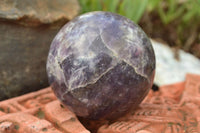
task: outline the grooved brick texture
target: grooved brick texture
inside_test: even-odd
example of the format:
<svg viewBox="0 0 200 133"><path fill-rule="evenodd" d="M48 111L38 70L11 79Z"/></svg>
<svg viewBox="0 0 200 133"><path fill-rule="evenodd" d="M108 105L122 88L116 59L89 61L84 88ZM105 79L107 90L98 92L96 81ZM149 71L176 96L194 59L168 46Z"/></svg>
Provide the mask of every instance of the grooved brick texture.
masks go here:
<svg viewBox="0 0 200 133"><path fill-rule="evenodd" d="M47 88L42 90L24 95L19 97L14 98L4 101L0 102L0 133L89 133L89 131L85 129L85 127L80 123L75 115L70 111L66 108L64 108L56 98L51 90L51 88Z"/></svg>
<svg viewBox="0 0 200 133"><path fill-rule="evenodd" d="M159 91L155 92L151 91L150 92L143 102L136 111L133 111L124 116L113 123L104 125L99 128L98 133L200 133L200 76L192 74L187 74L185 82L178 83L164 86L160 87Z"/></svg>

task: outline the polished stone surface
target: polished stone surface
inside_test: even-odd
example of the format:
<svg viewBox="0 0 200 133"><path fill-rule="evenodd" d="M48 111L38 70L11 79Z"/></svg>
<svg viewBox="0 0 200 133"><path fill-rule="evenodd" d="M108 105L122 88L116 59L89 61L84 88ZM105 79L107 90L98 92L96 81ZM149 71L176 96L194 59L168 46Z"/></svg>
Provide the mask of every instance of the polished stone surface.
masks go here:
<svg viewBox="0 0 200 133"><path fill-rule="evenodd" d="M139 103L141 102L148 92L152 85L155 71L155 58L153 49L150 41L143 31L135 24L130 20L119 15L107 12L91 12L78 17L68 23L61 29L52 42L49 53L47 64L47 71L50 83L57 97L68 107L79 116L94 119L113 119L122 115L132 108L136 108Z"/></svg>

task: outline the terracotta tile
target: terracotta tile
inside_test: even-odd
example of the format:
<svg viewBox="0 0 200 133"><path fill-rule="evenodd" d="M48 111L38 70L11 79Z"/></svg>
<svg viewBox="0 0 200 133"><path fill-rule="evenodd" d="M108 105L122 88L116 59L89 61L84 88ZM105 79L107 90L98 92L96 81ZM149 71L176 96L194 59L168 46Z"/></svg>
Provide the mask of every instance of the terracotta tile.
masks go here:
<svg viewBox="0 0 200 133"><path fill-rule="evenodd" d="M176 83L171 85L161 86L157 92L150 91L148 95L139 107L139 108L130 112L124 116L110 123L107 121L101 121L90 122L86 120L82 121L86 127L89 122L91 129L95 128L100 127L97 132L100 133L157 133L161 132L168 133L199 132L200 132L200 76L198 75L188 74L185 82ZM70 133L89 133L89 131L81 124L77 118L74 113L73 113L65 107L64 108L56 98L50 88L47 88L42 90L0 102L0 133Z"/></svg>
<svg viewBox="0 0 200 133"><path fill-rule="evenodd" d="M174 105L178 103L177 101L169 97L165 96L164 97L161 91L159 91L155 92L151 91L149 93L142 103L148 103L161 105L165 104L170 105Z"/></svg>
<svg viewBox="0 0 200 133"><path fill-rule="evenodd" d="M55 133L89 133L89 131L85 129L85 128L79 121L73 113L65 108L61 107L59 102L56 98L51 90L51 88L50 87L45 89L14 98L0 102L0 133Z"/></svg>
<svg viewBox="0 0 200 133"><path fill-rule="evenodd" d="M196 96L199 97L200 95L200 75L188 74L187 73L186 80L185 89L183 97L188 96L192 96L192 97Z"/></svg>
<svg viewBox="0 0 200 133"><path fill-rule="evenodd" d="M1 111L0 112L0 116L5 115L5 113Z"/></svg>
<svg viewBox="0 0 200 133"><path fill-rule="evenodd" d="M169 85L162 86L160 87L160 91L162 94L162 96L173 99L174 100L178 102L176 103L180 102L181 97L184 89L185 89L185 82L180 82L178 83L177 83Z"/></svg>
<svg viewBox="0 0 200 133"><path fill-rule="evenodd" d="M48 103L45 107L45 112L47 119L53 123L59 128L68 133L68 132L73 133L90 133L85 128L78 120L74 113L73 113L66 108L58 101L53 101L55 102Z"/></svg>
<svg viewBox="0 0 200 133"><path fill-rule="evenodd" d="M177 107L173 107L165 105L159 105L145 104L141 104L139 109L133 112L131 112L125 116L119 119L115 122L110 125L105 125L101 127L98 131L98 133L108 133L112 132L123 133L131 133L129 132L136 133L141 132L158 133L162 132L167 133L178 133L189 132L190 130L191 129L198 132L199 130L196 122L197 120L194 116L189 114L183 109Z"/></svg>
<svg viewBox="0 0 200 133"><path fill-rule="evenodd" d="M159 88L159 91L154 91L150 90L149 94L147 96L144 100L143 103L147 103L160 104L178 104L180 102L184 88L185 88L185 82L181 82L179 83L173 84L162 86Z"/></svg>
<svg viewBox="0 0 200 133"><path fill-rule="evenodd" d="M3 121L0 125L0 132L3 133L12 133L14 128L14 124L12 122L6 121L4 123Z"/></svg>
<svg viewBox="0 0 200 133"><path fill-rule="evenodd" d="M200 99L199 95L200 91L200 76L191 74L188 74L185 82L182 82L170 85L162 86L158 89L160 90L155 92L151 90L148 95L137 110L134 110L121 118L120 118L113 123L104 125L99 128L98 133L131 133L129 132L136 133L157 133L161 132L166 133L174 133L193 132L197 133L200 132Z"/></svg>
<svg viewBox="0 0 200 133"><path fill-rule="evenodd" d="M181 107L186 109L187 111L188 109L188 113L191 113L191 111L194 116L195 114L195 117L199 118L200 116L200 75L191 74L187 74L186 78L185 87L185 91L183 93L182 98L180 104Z"/></svg>
<svg viewBox="0 0 200 133"><path fill-rule="evenodd" d="M39 120L37 121L36 121L28 125L29 128L37 131L41 131L46 130L52 127L52 124L49 122L45 120Z"/></svg>
<svg viewBox="0 0 200 133"><path fill-rule="evenodd" d="M20 112L18 113L11 113L0 117L0 122L12 122L13 125L11 130L13 131L11 132L22 133L28 132L33 133L37 133L45 129L42 129L44 128L48 128L49 127L45 125L50 125L52 124L45 120L44 121L40 121L40 119L38 119L38 118L26 113ZM37 128L36 123L39 123ZM45 124L48 123L50 124ZM39 127L44 127L42 128Z"/></svg>

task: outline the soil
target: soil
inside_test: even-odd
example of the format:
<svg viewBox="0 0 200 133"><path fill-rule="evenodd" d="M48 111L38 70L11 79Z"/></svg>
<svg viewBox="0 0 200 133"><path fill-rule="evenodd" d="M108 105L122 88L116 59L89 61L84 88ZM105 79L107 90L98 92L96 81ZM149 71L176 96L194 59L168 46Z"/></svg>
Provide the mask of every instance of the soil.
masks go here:
<svg viewBox="0 0 200 133"><path fill-rule="evenodd" d="M176 49L181 49L194 55L200 59L200 27L195 20L191 20L190 25L187 26L187 25L178 33L181 22L178 19L168 24L163 24L161 20L157 14L153 12L151 13L145 13L142 18L139 24L147 34L147 35L155 40L156 40Z"/></svg>

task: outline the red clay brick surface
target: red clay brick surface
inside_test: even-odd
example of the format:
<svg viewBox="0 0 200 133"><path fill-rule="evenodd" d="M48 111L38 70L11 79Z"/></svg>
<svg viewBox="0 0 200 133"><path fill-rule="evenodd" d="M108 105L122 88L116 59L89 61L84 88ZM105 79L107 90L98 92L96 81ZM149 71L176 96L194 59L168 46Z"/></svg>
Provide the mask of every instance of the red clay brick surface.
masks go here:
<svg viewBox="0 0 200 133"><path fill-rule="evenodd" d="M200 133L200 76L196 75L188 74L185 82L177 83L172 85L164 86L160 87L159 91L155 92L151 91L136 111L131 112L125 116L119 119L115 122L111 124L104 125L98 129L98 133Z"/></svg>
<svg viewBox="0 0 200 133"><path fill-rule="evenodd" d="M159 91L155 92L151 91L141 104L138 109L131 112L115 121L110 124L107 122L92 123L90 126L102 125L97 130L98 133L191 133L200 133L200 76L196 75L188 74L186 77L186 81L170 85L160 87ZM80 122L77 118L74 113L69 110L61 105L52 92L50 87L45 89L14 98L4 101L0 101L0 133L90 133ZM88 124L82 123L86 126Z"/></svg>
<svg viewBox="0 0 200 133"><path fill-rule="evenodd" d="M89 133L89 131L85 129L85 127L81 124L73 113L67 109L63 107L60 103L56 98L51 90L51 88L47 88L45 89L31 93L15 98L0 102L0 133Z"/></svg>

